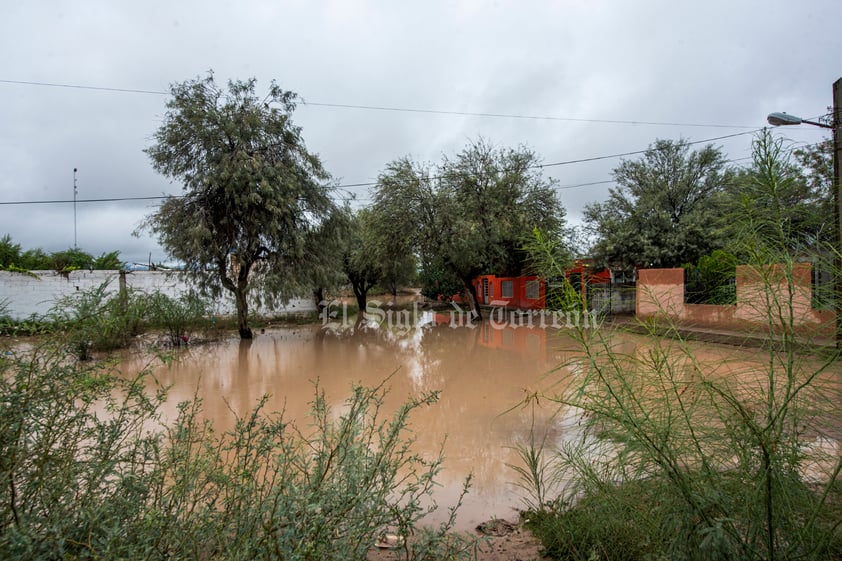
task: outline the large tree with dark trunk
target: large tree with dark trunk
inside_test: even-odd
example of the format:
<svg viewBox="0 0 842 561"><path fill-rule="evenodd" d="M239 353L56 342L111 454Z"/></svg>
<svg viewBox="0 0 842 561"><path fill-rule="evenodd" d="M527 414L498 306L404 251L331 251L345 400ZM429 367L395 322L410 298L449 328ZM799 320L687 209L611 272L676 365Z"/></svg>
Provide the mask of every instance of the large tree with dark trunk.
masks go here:
<svg viewBox="0 0 842 561"><path fill-rule="evenodd" d="M334 243L338 235L331 218L338 210L330 196L329 177L318 157L307 150L300 129L291 122L297 96L272 83L266 96L257 96L254 80L228 82L226 89L217 85L212 75L173 85L162 125L154 134L154 144L146 150L156 171L183 185L183 195L167 199L156 212L147 217L142 227L156 234L162 246L177 260L201 287L212 294L230 293L235 300L241 339L252 338L249 320L249 303L269 302L312 291L311 272L325 243Z"/></svg>
<svg viewBox="0 0 842 561"><path fill-rule="evenodd" d="M379 216L389 216L394 238L410 241L419 256L423 272L439 272L456 277L470 297L472 308L479 311L472 281L478 274L521 275L527 265L527 255L521 248L535 228L547 233L561 236L565 223L565 213L556 193L554 180L543 176L538 155L526 148L509 149L497 147L482 139L470 143L454 158L444 158L438 167L432 169L405 158L391 163L379 178L374 195L374 211Z"/></svg>
<svg viewBox="0 0 842 561"><path fill-rule="evenodd" d="M366 310L367 292L380 281L383 275L383 260L378 252L377 241L374 236L373 214L370 209L363 208L355 212L350 219L350 226L346 241L342 267L350 283L358 305L360 316L364 316Z"/></svg>

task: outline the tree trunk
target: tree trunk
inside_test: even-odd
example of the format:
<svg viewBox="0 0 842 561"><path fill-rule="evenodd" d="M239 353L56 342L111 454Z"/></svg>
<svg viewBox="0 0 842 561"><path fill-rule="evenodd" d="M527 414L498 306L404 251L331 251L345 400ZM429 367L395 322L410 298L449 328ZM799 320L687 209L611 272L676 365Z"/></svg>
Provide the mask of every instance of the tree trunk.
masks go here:
<svg viewBox="0 0 842 561"><path fill-rule="evenodd" d="M313 290L314 298L320 317L327 306L327 303L325 302L324 287L319 287Z"/></svg>
<svg viewBox="0 0 842 561"><path fill-rule="evenodd" d="M482 313L479 304L479 300L476 291L475 287L471 281L472 279L467 280L463 279L463 283L465 287L465 291L468 297L469 302L471 309L475 314L475 319L482 321Z"/></svg>
<svg viewBox="0 0 842 561"><path fill-rule="evenodd" d="M357 283L352 283L352 287L355 295L359 311L359 317L363 317L365 313L366 307L367 293L367 289L364 283L361 284Z"/></svg>
<svg viewBox="0 0 842 561"><path fill-rule="evenodd" d="M249 340L253 338L253 334L248 324L248 307L247 292L244 287L238 287L235 295L236 301L238 323L239 333L242 340Z"/></svg>

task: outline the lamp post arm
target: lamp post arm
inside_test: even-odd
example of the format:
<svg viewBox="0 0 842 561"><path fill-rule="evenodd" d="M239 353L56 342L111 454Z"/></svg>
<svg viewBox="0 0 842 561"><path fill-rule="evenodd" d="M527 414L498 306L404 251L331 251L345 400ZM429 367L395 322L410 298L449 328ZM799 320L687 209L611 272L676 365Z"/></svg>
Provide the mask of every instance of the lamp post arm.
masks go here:
<svg viewBox="0 0 842 561"><path fill-rule="evenodd" d="M802 118L801 122L807 124L813 125L819 127L829 129L834 129L834 125L830 125L819 122L803 119Z"/></svg>

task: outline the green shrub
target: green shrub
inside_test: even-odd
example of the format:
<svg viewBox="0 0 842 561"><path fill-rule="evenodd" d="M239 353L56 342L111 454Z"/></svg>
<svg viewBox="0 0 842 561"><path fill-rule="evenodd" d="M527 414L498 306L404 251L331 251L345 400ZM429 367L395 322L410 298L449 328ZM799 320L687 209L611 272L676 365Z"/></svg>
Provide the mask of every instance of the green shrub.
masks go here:
<svg viewBox="0 0 842 561"><path fill-rule="evenodd" d="M207 301L197 294L192 292L184 293L177 298L173 298L163 293L157 291L146 297L148 320L152 326L165 328L171 346L179 346L187 342L192 330L205 322L204 318L209 313L210 307Z"/></svg>
<svg viewBox="0 0 842 561"><path fill-rule="evenodd" d="M146 300L131 290L122 290L113 296L108 290L109 280L95 287L61 298L54 304L47 316L48 320L63 333L62 339L80 360L87 360L93 351L106 351L126 346L131 339L139 333L147 312Z"/></svg>
<svg viewBox="0 0 842 561"><path fill-rule="evenodd" d="M362 559L380 532L389 529L411 538L422 516L432 510L429 499L442 458L428 460L414 453L407 422L412 411L435 403L435 393L409 401L389 418L382 409L386 389L354 387L342 410L333 411L317 387L309 420L299 428L279 414L264 414L261 403L227 432L218 433L210 422L201 420L201 400L180 403L176 420L160 428L159 410L163 392L150 395L143 389L153 381L143 376L125 381L111 374L104 365L71 360L54 348L38 348L31 353L0 356L0 559L286 559L291 560ZM436 529L423 531L405 542L401 555L409 559L461 559L471 551L471 540L447 538L453 519Z"/></svg>
<svg viewBox="0 0 842 561"><path fill-rule="evenodd" d="M603 560L624 561L665 558L669 536L665 529L658 526L664 511L659 503L670 496L656 481L636 481L617 487L609 485L582 496L572 507L559 503L551 508L528 512L527 525L542 542L546 555L554 558L587 561Z"/></svg>

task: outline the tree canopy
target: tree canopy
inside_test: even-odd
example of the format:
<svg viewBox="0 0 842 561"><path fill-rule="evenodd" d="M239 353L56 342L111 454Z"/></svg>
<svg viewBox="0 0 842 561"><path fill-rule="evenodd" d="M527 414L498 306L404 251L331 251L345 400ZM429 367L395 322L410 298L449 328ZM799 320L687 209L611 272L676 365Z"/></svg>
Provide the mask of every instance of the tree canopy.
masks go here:
<svg viewBox="0 0 842 561"><path fill-rule="evenodd" d="M722 152L710 145L698 150L691 150L688 141L657 140L640 159L624 161L612 172L617 185L612 187L607 201L590 205L585 210L585 220L598 238L593 253L598 262L616 268L645 267L676 267L686 263L695 263L702 256L722 246L721 217L721 195L731 175Z"/></svg>
<svg viewBox="0 0 842 561"><path fill-rule="evenodd" d="M256 80L230 81L225 89L218 86L211 75L173 85L164 121L154 136L154 144L145 150L155 170L183 185L183 196L168 198L157 211L148 216L142 227L152 231L169 254L180 262L203 289L215 295L227 290L235 297L241 338L252 338L247 318L250 301L269 301L311 291L318 281L319 254L340 238L341 221L332 220L338 208L330 196L329 177L318 156L307 151L300 128L291 122L297 96L273 83L264 97L256 95Z"/></svg>
<svg viewBox="0 0 842 561"><path fill-rule="evenodd" d="M343 257L343 269L351 286L357 300L359 311L361 315L365 313L367 292L379 282L383 275L382 261L375 236L373 217L371 209L363 208L354 213L351 219L351 225L346 241Z"/></svg>
<svg viewBox="0 0 842 561"><path fill-rule="evenodd" d="M729 189L729 206L726 215L728 237L733 251L745 261L761 246L783 254L806 253L816 256L834 244L834 225L831 160L829 142L794 151L785 139L764 130L753 140L753 155L751 165L737 174Z"/></svg>
<svg viewBox="0 0 842 561"><path fill-rule="evenodd" d="M437 167L419 164L407 158L392 162L380 176L374 192L374 212L380 217L388 217L393 227L393 236L409 244L420 259L422 277L449 287L456 281L476 299L471 281L479 274L518 275L525 269L527 257L521 246L536 228L549 233L561 233L565 225L565 212L556 194L554 180L543 176L537 155L528 148L504 149L481 139L469 143L455 158L444 157Z"/></svg>
<svg viewBox="0 0 842 561"><path fill-rule="evenodd" d="M124 266L119 257L120 251L106 252L97 257L79 248L70 248L48 254L40 248L23 250L21 245L13 241L11 235L6 234L0 238L0 269L17 270L50 270L65 272L80 269L109 270L119 270Z"/></svg>

